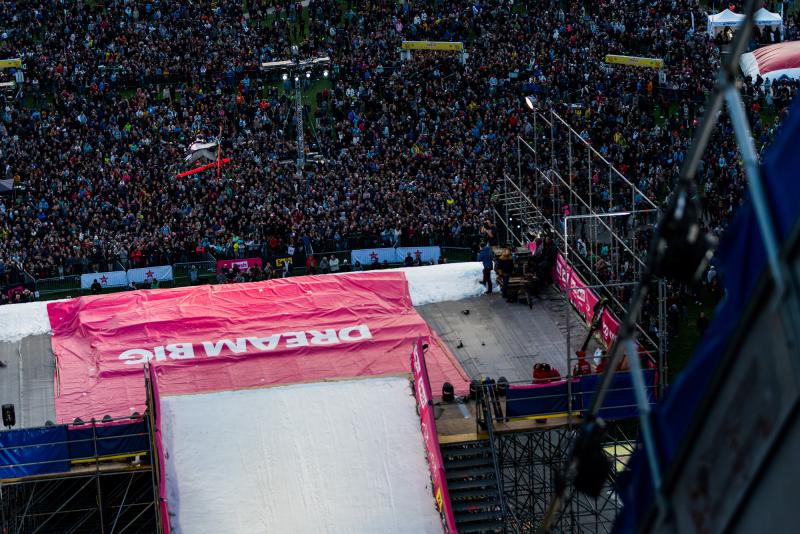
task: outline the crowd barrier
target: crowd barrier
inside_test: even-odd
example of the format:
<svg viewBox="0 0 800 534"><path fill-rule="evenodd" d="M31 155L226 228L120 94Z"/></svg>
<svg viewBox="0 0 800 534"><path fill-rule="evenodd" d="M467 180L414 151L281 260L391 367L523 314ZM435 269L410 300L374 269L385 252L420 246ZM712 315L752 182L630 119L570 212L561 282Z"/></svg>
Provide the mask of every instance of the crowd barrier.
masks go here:
<svg viewBox="0 0 800 534"><path fill-rule="evenodd" d="M76 425L56 425L47 427L12 430L0 432L0 479L16 478L29 476L61 473L69 471L73 463L83 463L107 457L127 454L146 453L149 449L149 431L146 418L132 422L113 422Z"/></svg>
<svg viewBox="0 0 800 534"><path fill-rule="evenodd" d="M520 418L536 416L549 416L567 413L570 408L570 399L573 414L584 414L589 408L601 375L593 374L573 378L571 385L565 380L541 384L510 385L506 396L506 413L509 418ZM629 372L616 372L598 415L607 420L617 420L636 417L638 413L633 383ZM656 369L644 369L643 373L648 399L651 404L656 403L658 374Z"/></svg>

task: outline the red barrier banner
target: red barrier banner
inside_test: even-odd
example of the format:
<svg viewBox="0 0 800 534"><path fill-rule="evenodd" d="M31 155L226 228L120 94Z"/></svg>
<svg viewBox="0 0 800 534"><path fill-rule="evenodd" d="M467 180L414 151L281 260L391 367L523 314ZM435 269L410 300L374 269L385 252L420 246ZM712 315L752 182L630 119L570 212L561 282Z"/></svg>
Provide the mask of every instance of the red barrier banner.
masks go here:
<svg viewBox="0 0 800 534"><path fill-rule="evenodd" d="M418 339L414 344L411 357L411 365L414 387L414 393L418 406L421 424L421 429L427 453L428 463L433 484L433 491L438 510L442 517L446 533L453 534L457 532L455 520L450 500L436 426L432 400L432 392L426 366L422 340Z"/></svg>
<svg viewBox="0 0 800 534"><path fill-rule="evenodd" d="M566 291L568 286L570 290L569 300L587 323L592 324L594 308L599 299L591 289L586 288L586 284L564 260L559 251L553 273L554 279L562 291ZM606 349L610 348L616 338L620 323L608 309L604 308L602 313L601 326L599 334Z"/></svg>
<svg viewBox="0 0 800 534"><path fill-rule="evenodd" d="M231 271L234 267L238 267L241 272L248 272L253 266L264 267L261 258L247 258L244 259L218 260L216 268L217 273L221 272L223 268L227 268Z"/></svg>
<svg viewBox="0 0 800 534"><path fill-rule="evenodd" d="M428 364L433 387L438 388L447 380L463 393L468 390L468 376L413 308L403 272L379 271L336 276L308 276L249 283L116 293L48 303L48 312L53 334L52 343L57 365L56 414L59 421L143 412L145 401L141 367L148 362L157 369L161 395L169 395L228 390L331 379L409 373L408 340L420 337L429 339Z"/></svg>

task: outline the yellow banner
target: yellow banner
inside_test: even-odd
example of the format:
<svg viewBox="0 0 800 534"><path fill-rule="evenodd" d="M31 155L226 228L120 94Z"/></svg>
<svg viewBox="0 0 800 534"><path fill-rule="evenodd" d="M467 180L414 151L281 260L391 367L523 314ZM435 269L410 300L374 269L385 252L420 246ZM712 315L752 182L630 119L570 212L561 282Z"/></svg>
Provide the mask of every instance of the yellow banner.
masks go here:
<svg viewBox="0 0 800 534"><path fill-rule="evenodd" d="M461 51L465 48L462 42L450 42L428 41L403 41L401 45L402 50L426 50L449 51Z"/></svg>
<svg viewBox="0 0 800 534"><path fill-rule="evenodd" d="M647 58L617 55L605 55L605 62L607 63L646 68L654 68L658 69L663 68L664 63L663 59Z"/></svg>
<svg viewBox="0 0 800 534"><path fill-rule="evenodd" d="M288 257L286 258L277 258L275 261L277 267L284 267L282 266L286 263L293 265L293 259L292 257Z"/></svg>
<svg viewBox="0 0 800 534"><path fill-rule="evenodd" d="M21 68L22 62L20 58L15 58L11 59L6 59L0 60L0 69L15 68Z"/></svg>

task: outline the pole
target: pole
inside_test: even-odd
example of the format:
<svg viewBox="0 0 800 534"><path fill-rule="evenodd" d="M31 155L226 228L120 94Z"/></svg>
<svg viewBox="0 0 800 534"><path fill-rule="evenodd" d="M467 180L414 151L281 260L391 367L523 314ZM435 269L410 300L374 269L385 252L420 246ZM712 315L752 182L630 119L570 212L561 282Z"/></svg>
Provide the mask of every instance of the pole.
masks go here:
<svg viewBox="0 0 800 534"><path fill-rule="evenodd" d="M295 76L295 104L297 135L297 149L298 153L297 162L297 176L301 178L305 163L304 129L302 94L301 85L301 80L300 76Z"/></svg>
<svg viewBox="0 0 800 534"><path fill-rule="evenodd" d="M571 327L570 314L571 276L571 272L568 259L569 248L568 243L568 225L569 217L565 215L564 218L564 265L567 273L565 287L565 313L566 335L567 368L568 410L567 417L568 429L572 424L572 384L571 361Z"/></svg>

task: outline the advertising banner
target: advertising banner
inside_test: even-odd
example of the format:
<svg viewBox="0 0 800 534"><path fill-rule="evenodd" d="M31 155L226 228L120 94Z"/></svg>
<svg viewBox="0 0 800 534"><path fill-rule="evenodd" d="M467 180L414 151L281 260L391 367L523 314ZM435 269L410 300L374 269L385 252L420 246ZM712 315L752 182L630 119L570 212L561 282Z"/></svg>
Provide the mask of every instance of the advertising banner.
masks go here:
<svg viewBox="0 0 800 534"><path fill-rule="evenodd" d="M571 289L570 296L570 302L589 325L594 318L593 311L595 305L599 300L596 294L591 290L586 288L586 283L567 265L559 251L554 270L554 279L562 291L566 291L568 284ZM599 334L606 349L610 348L616 338L619 327L619 320L605 307L602 313L601 327Z"/></svg>
<svg viewBox="0 0 800 534"><path fill-rule="evenodd" d="M123 287L128 285L128 279L126 271L114 271L112 272L108 272L90 273L81 275L81 289L90 289L95 280L99 282L103 288Z"/></svg>
<svg viewBox="0 0 800 534"><path fill-rule="evenodd" d="M423 41L402 41L401 45L401 49L406 50L423 50L446 51L461 51L465 48L462 42Z"/></svg>
<svg viewBox="0 0 800 534"><path fill-rule="evenodd" d="M52 344L57 364L56 413L58 421L143 412L145 399L141 367L148 362L157 369L161 395L217 391L343 378L409 373L408 340L423 337L434 339L435 335L413 308L403 272L380 271L330 276L309 276L250 283L117 293L48 303L48 313L53 333ZM433 387L438 389L447 380L460 392L468 391L468 376L441 343L429 342L428 365Z"/></svg>
<svg viewBox="0 0 800 534"><path fill-rule="evenodd" d="M611 64L616 64L644 68L650 68L661 69L664 65L663 59L653 58L648 58L610 54L605 56L604 62Z"/></svg>
<svg viewBox="0 0 800 534"><path fill-rule="evenodd" d="M172 266L168 265L166 266L160 266L140 268L131 269L127 271L128 281L139 284L147 282L152 282L154 279L160 282L174 280Z"/></svg>
<svg viewBox="0 0 800 534"><path fill-rule="evenodd" d="M437 246L432 246L428 247L396 247L365 249L357 249L351 251L351 264L354 265L356 261L360 262L363 266L368 266L374 263L382 264L385 260L389 263L403 263L409 253L413 259L419 258L422 263L437 262L441 254L441 249Z"/></svg>
<svg viewBox="0 0 800 534"><path fill-rule="evenodd" d="M17 68L21 68L22 64L21 58L13 58L11 59L0 59L0 69Z"/></svg>
<svg viewBox="0 0 800 534"><path fill-rule="evenodd" d="M414 394L418 405L421 424L421 429L425 445L433 486L433 495L446 528L445 532L456 533L456 526L448 491L443 461L439 444L432 401L432 393L427 371L421 339L417 339L413 347L411 358L411 365L414 387Z"/></svg>
<svg viewBox="0 0 800 534"><path fill-rule="evenodd" d="M224 268L231 270L235 267L238 267L241 272L248 272L250 268L254 266L263 267L263 263L261 258L246 258L244 259L218 260L216 269L218 274Z"/></svg>

